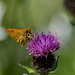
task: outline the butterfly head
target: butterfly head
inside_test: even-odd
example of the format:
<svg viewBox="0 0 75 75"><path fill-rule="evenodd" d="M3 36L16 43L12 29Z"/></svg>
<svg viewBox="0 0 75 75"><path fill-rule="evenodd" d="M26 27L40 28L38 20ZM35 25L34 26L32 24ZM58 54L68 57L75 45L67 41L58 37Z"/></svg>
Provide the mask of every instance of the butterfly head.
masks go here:
<svg viewBox="0 0 75 75"><path fill-rule="evenodd" d="M26 28L26 34L31 34L32 33L30 28Z"/></svg>

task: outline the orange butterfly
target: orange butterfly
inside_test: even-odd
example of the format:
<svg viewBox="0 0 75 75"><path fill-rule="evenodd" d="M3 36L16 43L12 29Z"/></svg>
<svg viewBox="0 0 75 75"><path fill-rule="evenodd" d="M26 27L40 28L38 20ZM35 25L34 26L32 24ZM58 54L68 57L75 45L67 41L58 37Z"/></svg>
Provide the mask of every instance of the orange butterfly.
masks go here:
<svg viewBox="0 0 75 75"><path fill-rule="evenodd" d="M26 43L32 38L33 34L34 33L32 33L30 28L22 29L17 29L7 28L6 27L5 32L15 40L18 42L16 43L20 43L22 47L26 44L24 43Z"/></svg>

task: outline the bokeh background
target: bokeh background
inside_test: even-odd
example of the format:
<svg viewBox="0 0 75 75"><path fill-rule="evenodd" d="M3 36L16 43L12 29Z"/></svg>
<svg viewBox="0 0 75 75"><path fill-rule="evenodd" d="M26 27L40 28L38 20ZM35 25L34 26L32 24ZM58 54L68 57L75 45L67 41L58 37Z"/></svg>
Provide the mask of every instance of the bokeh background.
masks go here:
<svg viewBox="0 0 75 75"><path fill-rule="evenodd" d="M7 28L11 28L22 29L28 27L36 23L38 24L34 26L37 32L38 31L40 34L43 29L46 31L50 31L60 38L59 40L61 43L61 48L60 50L62 53L60 57L58 65L57 70L55 73L49 74L52 75L75 75L75 29L74 22L75 24L74 18L75 20L74 13L70 12L69 11L64 4L64 0L0 0L0 75L26 75L27 71L19 66L18 65L19 63L27 66L31 67L30 65L31 59L32 61L31 56L27 57L28 54L26 49L26 45L23 47L21 47L21 45L16 43L16 41L14 40L5 33L4 29ZM32 26L32 31L35 32L34 28ZM71 0L66 0L68 1L73 1L75 3L75 1ZM38 74L33 74L36 75L40 75ZM70 5L71 2L68 4ZM75 4L73 5L75 6Z"/></svg>

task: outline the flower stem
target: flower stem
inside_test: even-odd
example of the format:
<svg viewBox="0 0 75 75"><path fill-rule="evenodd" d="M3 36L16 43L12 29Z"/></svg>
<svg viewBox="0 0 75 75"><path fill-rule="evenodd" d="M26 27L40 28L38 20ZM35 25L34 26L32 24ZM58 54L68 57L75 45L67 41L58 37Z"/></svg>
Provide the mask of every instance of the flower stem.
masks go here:
<svg viewBox="0 0 75 75"><path fill-rule="evenodd" d="M40 73L40 75L48 75L48 72L43 72L45 73Z"/></svg>

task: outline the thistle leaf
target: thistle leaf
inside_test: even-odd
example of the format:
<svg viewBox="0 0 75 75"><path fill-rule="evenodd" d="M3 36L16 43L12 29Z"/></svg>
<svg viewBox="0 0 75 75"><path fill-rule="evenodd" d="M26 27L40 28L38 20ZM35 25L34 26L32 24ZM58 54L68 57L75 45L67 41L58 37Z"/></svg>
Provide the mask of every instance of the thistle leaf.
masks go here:
<svg viewBox="0 0 75 75"><path fill-rule="evenodd" d="M48 72L50 73L54 73L56 71L58 64L58 60L60 56L59 54L56 58L55 62L50 71Z"/></svg>
<svg viewBox="0 0 75 75"><path fill-rule="evenodd" d="M29 74L30 73L35 73L35 69L34 71L33 69L28 67L29 66L24 66L20 64L18 64L19 66L27 70Z"/></svg>

